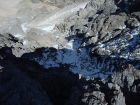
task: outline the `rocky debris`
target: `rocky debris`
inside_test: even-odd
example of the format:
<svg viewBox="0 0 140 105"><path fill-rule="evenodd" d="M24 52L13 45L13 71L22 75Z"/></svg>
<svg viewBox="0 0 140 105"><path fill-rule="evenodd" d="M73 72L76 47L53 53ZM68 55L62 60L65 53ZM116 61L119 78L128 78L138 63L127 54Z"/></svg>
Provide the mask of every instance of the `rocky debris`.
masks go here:
<svg viewBox="0 0 140 105"><path fill-rule="evenodd" d="M140 73L138 69L137 71L133 66L134 65L128 64L123 65L120 69L116 69L116 70L111 76L110 81L119 85L121 89L124 94L126 100L126 104L129 105L139 105L140 103L137 98L139 98L139 77ZM134 98L135 96L135 100Z"/></svg>
<svg viewBox="0 0 140 105"><path fill-rule="evenodd" d="M130 18L126 21L127 27L132 28L139 26L140 23L139 22L136 18Z"/></svg>
<svg viewBox="0 0 140 105"><path fill-rule="evenodd" d="M11 56L5 55L4 59L0 59L0 71L1 69L0 76L0 82L1 86L0 91L1 96L0 103L3 105L15 104L18 103L26 105L27 104L40 105L38 104L46 105L46 104L50 105L54 104L55 105L88 105L92 104L111 105L139 105L139 100L138 102L139 94L139 71L134 68L131 64L127 64L123 66L122 65L122 69L116 68L116 70L110 77L109 82L107 82L103 79L99 78L88 77L84 77L83 78L81 74L74 74L67 69L69 69L69 65L60 64L60 66L56 68L55 67L47 69L42 68L42 67L35 62L30 60L26 58L16 58L14 55L11 59ZM0 52L5 51L2 48Z"/></svg>
<svg viewBox="0 0 140 105"><path fill-rule="evenodd" d="M101 13L102 13L107 16L111 15L109 14L114 14L116 12L117 8L116 4L115 6L114 4L114 0L105 0L102 4L100 8L98 10L99 15Z"/></svg>
<svg viewBox="0 0 140 105"><path fill-rule="evenodd" d="M35 62L24 58L17 58L15 57L11 58L7 56L6 57L6 58L0 60L1 71L0 74L0 82L1 86L0 91L1 97L0 101L1 105L5 105L14 104L18 103L26 105L30 104L37 105L41 104L44 105L61 105L87 105L94 104L109 105L107 104L114 105L133 105L131 104L126 104L130 102L129 98L130 99L131 97L131 102L135 105L139 105L139 102L134 100L139 98L139 82L136 80L139 80L139 71L135 70L133 66L129 64L127 67L127 65L123 66L123 70L116 71L111 75L110 82L105 82L105 80L104 79L89 77L84 77L83 78L81 74L74 74L68 70L69 65L62 65L61 63L59 68L53 68L45 69L43 68ZM131 90L132 94L128 94Z"/></svg>
<svg viewBox="0 0 140 105"><path fill-rule="evenodd" d="M132 97L136 97L137 100L139 96L139 92L137 95L135 93L131 95L129 95L129 89L128 91L124 85L128 85L130 83L124 83L126 82L122 80L126 78L122 76L121 83L121 84L116 82L117 80L121 80L119 78L115 79L116 81L105 82L103 79L88 77L84 78L82 77L79 81L78 74L77 76L72 75L75 76L70 79L71 80L75 78L76 80L75 79L76 84L71 89L71 95L69 97L68 102L67 100L66 105L72 104L73 105L79 105L77 104L84 105L96 104L107 105L130 105L134 104L135 105L139 105L139 102L137 101L132 100L131 99ZM132 92L138 92L139 87L138 83L140 82L134 82L134 80L132 84L130 87L132 87ZM130 67L125 69L128 71L133 71L134 67ZM118 75L114 76L115 75L111 75L112 78L118 77ZM127 73L125 76L129 77L129 75ZM123 71L122 73L121 71L120 74L124 75ZM130 102L129 104L130 100L132 101L131 104ZM133 85L133 83L135 83L135 85ZM131 78L127 78L130 79L131 81ZM130 63L129 66L131 66ZM62 77L64 76L62 75L61 75ZM62 83L66 84L65 83L65 82ZM122 83L123 86L121 86ZM73 85L73 82L72 83ZM137 88L134 88L135 87Z"/></svg>
<svg viewBox="0 0 140 105"><path fill-rule="evenodd" d="M116 35L118 36L110 39L110 40L100 44L100 46L96 46L92 48L92 52L95 53L99 54L100 55L113 55L117 57L122 57L130 59L132 58L136 58L136 59L138 58L139 60L138 52L135 51L135 54L134 51L139 42L137 39L139 39L139 28L140 30L139 26L137 27L136 27L130 30L131 29L125 29L124 31L120 31L119 34L120 35ZM109 52L110 53L105 53L103 52L104 50ZM99 53L102 52L104 53ZM136 37L136 41L135 39ZM137 55L137 58L136 57Z"/></svg>
<svg viewBox="0 0 140 105"><path fill-rule="evenodd" d="M4 35L0 35L0 48L3 48L7 47L11 48L11 51L5 49L5 54L12 54L17 57L19 57L23 55L24 53L33 52L35 49L40 47L40 45L36 42L32 40L30 40L24 39L24 40L17 38L14 36L10 34L6 34Z"/></svg>
<svg viewBox="0 0 140 105"><path fill-rule="evenodd" d="M62 65L61 63L59 68L52 67L54 68L45 69L39 65L35 62L27 59L28 58L20 58L12 57L14 58L8 57L6 54L6 58L0 59L1 72L0 73L0 82L1 86L0 91L1 97L0 101L1 105L17 104L17 103L22 105L22 104L26 105L30 104L37 105L41 104L44 105L61 105L83 105L98 104L105 105L109 104L114 105L125 105L125 99L122 92L120 87L115 83L111 82L109 83L105 82L105 80L97 78L86 77L86 78L81 76L81 74L74 74L70 71L68 70L69 66L70 65Z"/></svg>
<svg viewBox="0 0 140 105"><path fill-rule="evenodd" d="M87 105L94 104L109 105L107 104L114 105L131 105L133 104L128 104L132 98L131 102L135 105L139 105L139 101L134 100L136 99L138 100L139 94L139 71L137 70L131 65L130 64L122 66L122 69L118 69L116 65L116 70L110 77L109 82L107 82L103 79L99 78L88 77L84 77L83 78L81 74L75 74L70 71L69 70L70 65L66 64L59 64L59 67L54 67L47 69L45 69L36 62L29 60L26 55L26 58L16 58L14 55L12 58L12 53L10 53L6 54L5 51L9 50L8 52L12 51L11 50L10 48L3 48L0 50L0 54L2 57L5 53L4 58L0 59L0 72L0 81L1 86L0 90L1 96L0 103L3 105L15 104L18 103L27 105L29 104L34 105L34 104L38 105L40 104L47 105L45 104L53 105L51 104L58 105ZM56 52L56 49L50 49L54 52ZM129 92L133 92L130 95Z"/></svg>
<svg viewBox="0 0 140 105"><path fill-rule="evenodd" d="M96 18L95 16L95 14L99 14L100 11L104 11L100 13L103 13L105 15L113 13L116 11L116 6L113 2L112 0L107 1L105 0L96 1L98 0L93 0L91 1L87 4L85 8L82 9L82 8L76 13L78 14L74 14L76 15L71 17L73 18L69 18L64 20L65 24L70 24L71 22L71 26L75 26L72 29L72 34L74 31L75 35L77 33L79 34L84 33L84 34L88 31L86 30L88 21L92 20ZM94 16L95 18L93 18ZM109 8L106 8L107 7Z"/></svg>
<svg viewBox="0 0 140 105"><path fill-rule="evenodd" d="M139 12L134 12L128 15L126 11L122 11L118 12L117 8L118 9L122 7L120 4L121 7L117 7L120 3L124 3L126 1L121 1L115 4L114 5L114 1L111 0L107 1L108 0L98 2L95 0L96 1L92 1L87 4L86 8L82 9L78 12L78 14L74 20L69 20L67 21L72 21L72 24L69 24L69 26L71 25L70 31L69 34L72 35L77 35L77 37L84 39L79 47L80 48L87 47L91 49L91 52L94 56L94 54L103 55L111 55L117 57L122 57L130 59L134 57L134 58L139 59L138 53L136 54L132 53L133 51L133 47L131 46L135 46L139 45L136 43L139 43L135 39L135 37L139 38L139 28L140 24L139 19ZM108 6L110 3L111 5L111 7L107 8L103 8ZM94 8L94 10L90 9L93 8ZM66 19L65 22L67 22ZM123 37L124 35L125 37L125 38Z"/></svg>
<svg viewBox="0 0 140 105"><path fill-rule="evenodd" d="M83 14L76 17L80 18L73 24L71 29L70 32L71 35L77 34L79 38L80 37L83 37L83 43L87 44L86 45L86 46L94 44L92 45L94 45L98 42L102 43L107 41L115 37L121 33L121 30L125 29L126 25L125 24L126 19L128 18L126 14L125 13L121 13L118 15L112 15L115 14L117 8L115 4L113 4L113 1L109 0L111 1L101 1L100 3L96 1L92 1L87 5L85 9L81 9L78 13ZM107 7L106 10L103 6L109 5L110 4L111 6L108 11ZM89 8L94 8L94 10L93 10ZM84 15L82 15L86 13L88 14ZM72 20L71 20L72 22L74 21ZM110 11L112 10L113 12ZM81 45L83 45L82 43ZM88 12L85 12L86 11Z"/></svg>
<svg viewBox="0 0 140 105"><path fill-rule="evenodd" d="M133 17L135 17L139 20L137 21L140 21L140 12L135 12L131 13L132 18Z"/></svg>
<svg viewBox="0 0 140 105"><path fill-rule="evenodd" d="M83 78L81 74L75 74L68 70L70 65L65 64L60 64L60 66L55 68L55 67L47 69L45 69L36 62L32 61L27 58L16 58L15 56L11 57L12 56L7 54L4 58L0 59L1 72L0 73L0 82L1 86L0 91L1 96L0 103L3 105L15 104L18 103L26 105L30 104L37 105L41 104L44 105L48 104L49 105L53 105L51 104L58 105L79 105L100 104L105 105L109 104L114 105L112 104L119 105L125 105L124 99L125 101L125 99L122 92L120 87L114 82L107 82L106 83L104 79L95 78L91 77L84 77ZM0 52L4 52L6 50L2 48ZM1 56L4 53L0 53Z"/></svg>
<svg viewBox="0 0 140 105"><path fill-rule="evenodd" d="M68 32L71 26L71 23L61 23L57 25L58 24L56 24L54 29L60 31L61 33L65 33Z"/></svg>
<svg viewBox="0 0 140 105"><path fill-rule="evenodd" d="M122 92L121 91L120 87L116 84L112 83L107 83L102 79L95 79L97 78L94 79L92 78L88 80L87 81L86 83L88 84L84 85L85 92L86 91L88 92L84 93L84 94L81 100L81 105L99 104L104 105L125 105L125 99Z"/></svg>

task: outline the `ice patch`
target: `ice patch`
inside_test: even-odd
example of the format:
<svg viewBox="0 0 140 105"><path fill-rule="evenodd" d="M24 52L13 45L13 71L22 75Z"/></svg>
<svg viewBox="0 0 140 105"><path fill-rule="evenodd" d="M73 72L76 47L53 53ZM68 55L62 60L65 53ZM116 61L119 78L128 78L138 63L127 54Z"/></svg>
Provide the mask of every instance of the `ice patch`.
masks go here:
<svg viewBox="0 0 140 105"><path fill-rule="evenodd" d="M23 23L21 26L24 33L26 33L28 29L27 27L26 29L25 25L28 23Z"/></svg>
<svg viewBox="0 0 140 105"><path fill-rule="evenodd" d="M57 49L58 49L58 45L54 45L53 47Z"/></svg>
<svg viewBox="0 0 140 105"><path fill-rule="evenodd" d="M128 59L128 56L126 55L121 55L118 57Z"/></svg>
<svg viewBox="0 0 140 105"><path fill-rule="evenodd" d="M99 46L100 48L104 46L104 44L99 44Z"/></svg>
<svg viewBox="0 0 140 105"><path fill-rule="evenodd" d="M59 67L59 65L60 63L65 64L70 64L70 65L69 69L74 73L79 73L83 75L84 77L88 76L97 77L101 77L105 79L107 79L108 75L111 74L112 70L113 69L115 68L111 67L110 66L110 62L103 61L102 63L98 62L98 59L94 58L91 59L87 52L87 50L83 48L81 48L81 52L80 53L76 50L78 47L73 46L74 48L74 50L68 49L64 48L66 49L57 49L57 52L50 52L47 48L43 54L43 58L42 58L39 60L33 59L36 60L38 62L40 63L38 64L44 65L45 68L54 67ZM99 72L104 68L108 69L107 70L111 68L112 68L109 72ZM74 44L74 42L69 42L70 47L71 46L73 45L71 44L78 46L77 44ZM80 45L79 40L75 40L78 44ZM59 47L57 46L59 45L54 45L55 48Z"/></svg>
<svg viewBox="0 0 140 105"><path fill-rule="evenodd" d="M137 26L140 26L140 23L138 23Z"/></svg>
<svg viewBox="0 0 140 105"><path fill-rule="evenodd" d="M53 31L52 30L54 29L55 25L53 25L40 29L47 32Z"/></svg>
<svg viewBox="0 0 140 105"><path fill-rule="evenodd" d="M69 48L73 50L73 43L72 42L69 42L67 43L68 47L71 47Z"/></svg>
<svg viewBox="0 0 140 105"><path fill-rule="evenodd" d="M26 45L27 43L28 42L24 40L23 43L23 45Z"/></svg>
<svg viewBox="0 0 140 105"><path fill-rule="evenodd" d="M110 57L114 58L118 56L115 55L111 55Z"/></svg>
<svg viewBox="0 0 140 105"><path fill-rule="evenodd" d="M14 36L20 39L21 39L25 36L18 34L14 35Z"/></svg>
<svg viewBox="0 0 140 105"><path fill-rule="evenodd" d="M125 29L126 27L126 25L122 26L120 26L119 29Z"/></svg>

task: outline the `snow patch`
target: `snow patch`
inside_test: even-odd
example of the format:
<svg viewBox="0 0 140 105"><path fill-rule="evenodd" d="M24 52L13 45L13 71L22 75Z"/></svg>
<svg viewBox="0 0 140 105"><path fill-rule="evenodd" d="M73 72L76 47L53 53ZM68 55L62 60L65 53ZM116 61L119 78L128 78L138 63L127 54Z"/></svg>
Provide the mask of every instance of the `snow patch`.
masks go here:
<svg viewBox="0 0 140 105"><path fill-rule="evenodd" d="M67 44L69 49L70 46L70 49L74 50L73 49L73 43L72 42L68 42Z"/></svg>
<svg viewBox="0 0 140 105"><path fill-rule="evenodd" d="M125 29L126 27L126 25L122 26L120 26L119 29Z"/></svg>
<svg viewBox="0 0 140 105"><path fill-rule="evenodd" d="M59 45L58 47L58 44L53 46L54 48L58 49Z"/></svg>
<svg viewBox="0 0 140 105"><path fill-rule="evenodd" d="M25 36L18 34L14 35L14 36L20 39L21 39Z"/></svg>
<svg viewBox="0 0 140 105"><path fill-rule="evenodd" d="M102 63L98 62L98 59L94 58L90 58L89 54L88 54L86 49L85 48L81 48L81 52L77 52L78 48L80 47L77 47L81 44L79 42L80 38L79 40L75 40L74 42L69 41L67 45L71 46L72 49L64 48L66 49L61 49L57 48L59 47L58 45L54 45L54 46L57 50L57 52L50 52L49 49L46 49L43 54L43 58L42 58L38 60L34 59L35 60L38 62L40 63L38 64L44 65L45 68L54 67L59 67L60 62L61 63L64 64L68 64L70 65L69 69L74 73L79 73L83 75L84 77L88 76L95 77L101 77L105 79L107 79L108 75L112 73L111 72L113 68L113 67L110 67L110 62L106 63L108 62L103 61ZM109 72L104 73L100 72L103 68L106 68L104 67L109 67L106 69L112 68Z"/></svg>
<svg viewBox="0 0 140 105"><path fill-rule="evenodd" d="M21 26L24 33L26 33L28 29L27 27L26 29L25 25L28 23L23 23Z"/></svg>
<svg viewBox="0 0 140 105"><path fill-rule="evenodd" d="M27 43L27 41L25 39L23 42L23 45L26 45Z"/></svg>
<svg viewBox="0 0 140 105"><path fill-rule="evenodd" d="M52 30L54 29L55 25L53 25L40 29L47 32L53 31Z"/></svg>

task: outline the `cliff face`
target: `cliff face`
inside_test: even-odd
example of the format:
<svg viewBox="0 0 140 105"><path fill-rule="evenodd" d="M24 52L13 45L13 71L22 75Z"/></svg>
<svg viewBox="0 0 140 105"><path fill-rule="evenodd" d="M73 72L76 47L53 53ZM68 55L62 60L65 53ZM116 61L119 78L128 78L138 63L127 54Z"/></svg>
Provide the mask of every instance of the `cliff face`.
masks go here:
<svg viewBox="0 0 140 105"><path fill-rule="evenodd" d="M139 71L140 67L140 25L140 7L139 9L140 1L138 0L82 0L19 0L15 0L12 2L9 0L0 1L1 5L0 8L0 104L3 105L74 105L90 105L94 104L107 105L140 105L139 98L140 97L139 90L140 83L139 79L140 75Z"/></svg>
<svg viewBox="0 0 140 105"><path fill-rule="evenodd" d="M106 105L139 105L139 83L140 85L139 76L139 70L135 69L132 64L126 64L114 69L116 69L113 74L109 76L108 82L101 78L94 78L89 76L87 77L83 77L82 74L75 74L70 71L69 70L70 65L66 64L58 64L61 66L57 67L54 67L47 69L44 68L37 63L37 62L29 60L28 58L17 58L13 55L10 53L11 49L7 47L0 50L0 58L1 56L0 63L0 95L1 93L0 104L3 105L11 105L15 104L28 105L40 105L38 104L45 105L81 105L97 104ZM39 49L35 52L37 53L41 52L43 49Z"/></svg>

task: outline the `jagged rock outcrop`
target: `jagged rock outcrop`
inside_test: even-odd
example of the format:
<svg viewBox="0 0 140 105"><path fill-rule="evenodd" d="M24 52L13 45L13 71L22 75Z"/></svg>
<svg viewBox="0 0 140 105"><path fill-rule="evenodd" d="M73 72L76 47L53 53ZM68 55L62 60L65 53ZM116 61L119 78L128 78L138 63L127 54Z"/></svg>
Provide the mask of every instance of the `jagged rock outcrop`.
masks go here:
<svg viewBox="0 0 140 105"><path fill-rule="evenodd" d="M44 105L48 104L49 105L85 105L95 104L108 105L108 104L113 105L139 105L139 103L138 99L140 95L139 94L139 71L137 70L130 64L123 65L121 69L116 67L116 71L110 76L109 81L110 82L106 82L104 79L98 78L88 77L84 77L83 78L81 74L75 74L70 71L69 70L70 65L65 64L60 64L60 66L47 69L46 69L39 65L38 64L37 62L29 60L28 58L16 58L11 52L10 54L11 49L7 47L8 48L2 48L0 51L1 58L0 61L0 82L1 86L0 91L1 97L0 102L2 105L17 104L26 105L30 104L37 105L41 104ZM6 51L10 51L7 54ZM51 49L54 50L56 49Z"/></svg>
<svg viewBox="0 0 140 105"><path fill-rule="evenodd" d="M28 73L31 73L33 76L33 71L36 71L38 67L37 66L35 67L36 64L32 62L32 63L27 60L21 60L17 58L18 59L14 58L16 57L10 58L12 60L7 59L10 57L6 57L7 60L1 60L0 58L0 68L1 66L0 73L0 104L3 105L14 105L12 104L19 105L17 104L26 105L40 105L38 104L47 105L52 105L52 103L48 97L48 96L42 88L40 84L32 78L30 77ZM30 69L30 71L28 71L27 70L27 68ZM27 62L29 63L24 63ZM27 72L26 74L26 70ZM28 68L29 67L31 68Z"/></svg>
<svg viewBox="0 0 140 105"><path fill-rule="evenodd" d="M140 24L139 17L139 12L134 12L134 11L129 14L126 11L120 10L119 13L117 9L122 8L124 8L121 4L120 7L117 7L118 5L122 3L129 2L129 4L134 4L137 5L135 1L133 1L130 3L130 1L116 1L116 4L111 0L110 1L106 0L105 1L101 1L97 3L97 1L92 1L87 5L85 9L83 9L80 11L82 15L80 17L80 15L76 16L80 18L80 19L76 21L74 25L73 24L70 31L70 35L75 35L75 34L79 37L83 39L83 40L80 47L86 47L91 48L91 52L94 56L95 54L100 55L110 55L118 57L122 57L126 58L127 57L129 59L128 55L129 56L133 58L135 54L139 59L138 55L130 52L133 51L133 46L137 46L137 40L135 43L135 35L139 35L139 29ZM103 6L108 7L109 3L112 6L108 8L103 8L105 7ZM92 10L89 8L94 8L94 10ZM133 7L129 6L127 7L131 8ZM138 40L138 38L140 36L136 36ZM89 12L84 12L87 10ZM89 13L85 15L82 14Z"/></svg>
<svg viewBox="0 0 140 105"><path fill-rule="evenodd" d="M0 91L1 97L0 101L1 105L9 105L18 104L16 103L23 105L40 105L38 104L47 105L61 105L83 105L98 104L107 105L107 103L111 104L112 105L125 105L123 93L121 91L118 85L113 83L107 83L102 79L91 78L89 77L85 78L81 77L81 74L74 74L68 70L69 65L62 65L61 63L59 68L53 68L45 69L43 68L35 62L30 60L26 58L16 58L14 55L12 58L6 55L4 56L7 56L2 59L0 59L0 67L1 65L0 72L0 82L1 86ZM3 51L3 49L0 50Z"/></svg>
<svg viewBox="0 0 140 105"><path fill-rule="evenodd" d="M84 2L77 0L27 0L19 3L17 7L21 9L16 14L17 18L9 18L2 20L0 33L11 33L0 35L0 104L3 105L41 105L97 105L95 104L104 105L140 105L139 99L140 97L139 90L140 92L140 71L137 69L140 68L140 6L140 0L114 0L93 0L89 1L83 0ZM40 48L42 47L51 46L46 48Z"/></svg>
<svg viewBox="0 0 140 105"><path fill-rule="evenodd" d="M0 35L0 48L3 48L7 47L11 48L11 51L5 49L5 53L3 54L12 54L16 56L17 57L19 57L23 55L24 53L33 52L35 49L40 47L40 43L39 45L36 41L30 40L24 40L17 38L11 34L7 34L3 35Z"/></svg>
<svg viewBox="0 0 140 105"><path fill-rule="evenodd" d="M86 83L86 85L84 85L84 88L86 92L84 94L81 101L81 105L99 104L104 105L125 105L125 97L124 97L122 92L120 88L117 84L113 83L107 83L102 79L94 79L90 78L92 79L88 79Z"/></svg>
<svg viewBox="0 0 140 105"><path fill-rule="evenodd" d="M140 97L139 90L139 85L140 81L139 79L140 71L135 69L133 66L134 65L128 64L123 65L120 69L119 69L114 72L111 76L110 81L119 85L121 88L123 92L126 99L126 104L129 105L139 105L140 103L138 99Z"/></svg>

